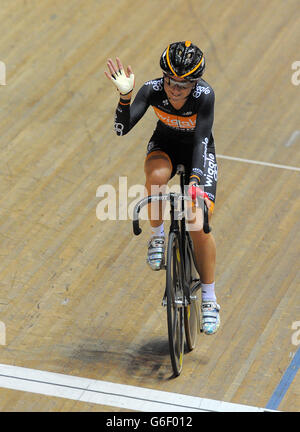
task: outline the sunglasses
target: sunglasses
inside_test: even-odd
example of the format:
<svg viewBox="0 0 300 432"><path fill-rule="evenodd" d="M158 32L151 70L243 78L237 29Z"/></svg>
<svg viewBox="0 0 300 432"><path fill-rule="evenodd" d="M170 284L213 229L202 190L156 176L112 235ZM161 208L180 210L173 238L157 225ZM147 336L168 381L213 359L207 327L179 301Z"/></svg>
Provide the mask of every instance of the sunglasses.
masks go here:
<svg viewBox="0 0 300 432"><path fill-rule="evenodd" d="M195 82L184 80L186 81L177 81L171 78L171 76L170 76L165 73L163 73L165 82L171 87L171 88L177 86L182 89L189 89L195 86Z"/></svg>

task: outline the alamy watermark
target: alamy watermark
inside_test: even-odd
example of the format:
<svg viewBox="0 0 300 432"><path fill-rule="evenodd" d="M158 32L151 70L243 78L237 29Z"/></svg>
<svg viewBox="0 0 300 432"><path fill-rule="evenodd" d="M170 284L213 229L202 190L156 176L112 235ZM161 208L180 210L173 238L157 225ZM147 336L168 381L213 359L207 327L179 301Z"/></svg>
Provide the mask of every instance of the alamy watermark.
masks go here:
<svg viewBox="0 0 300 432"><path fill-rule="evenodd" d="M99 186L95 195L101 199L96 208L96 212L97 218L101 221L110 220L112 221L133 219L134 208L138 202L147 196L145 185L137 184L128 187L127 177L119 177L119 183L117 188L110 184L106 184ZM163 205L159 206L157 202L150 204L150 213L147 206L143 207L138 217L142 220L159 220L162 215L163 220L170 220L170 205L168 201L164 201ZM188 224L188 230L198 230L201 223L202 225L202 213L196 211L190 204L184 206L185 210L184 215ZM170 186L166 185L164 186L152 185L150 195L157 195L161 194L166 195L170 193L181 194L180 184L175 184ZM175 216L180 220L183 215L181 211L181 201L177 200L177 212ZM188 197L188 184L184 191L184 196ZM199 204L203 206L202 199Z"/></svg>
<svg viewBox="0 0 300 432"><path fill-rule="evenodd" d="M294 61L291 67L295 72L292 74L291 79L292 84L296 86L300 85L300 61Z"/></svg>
<svg viewBox="0 0 300 432"><path fill-rule="evenodd" d="M291 328L292 330L296 330L292 335L291 341L293 345L298 346L300 345L300 321L294 321L292 324Z"/></svg>
<svg viewBox="0 0 300 432"><path fill-rule="evenodd" d="M4 322L0 321L0 345L6 345L6 327Z"/></svg>
<svg viewBox="0 0 300 432"><path fill-rule="evenodd" d="M6 85L6 66L4 62L0 61L0 85Z"/></svg>

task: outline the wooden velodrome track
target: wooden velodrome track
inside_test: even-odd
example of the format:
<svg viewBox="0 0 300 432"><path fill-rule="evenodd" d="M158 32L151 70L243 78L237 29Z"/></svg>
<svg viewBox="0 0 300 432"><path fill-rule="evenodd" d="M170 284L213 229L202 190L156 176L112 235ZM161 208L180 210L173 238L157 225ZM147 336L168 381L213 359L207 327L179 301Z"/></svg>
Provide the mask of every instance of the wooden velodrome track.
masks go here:
<svg viewBox="0 0 300 432"><path fill-rule="evenodd" d="M1 0L0 60L6 64L6 86L1 86L0 131L1 218L0 231L0 320L5 327L5 344L0 346L0 364L8 365L259 407L265 407L297 352L299 339L293 334L300 319L298 271L299 257L299 168L299 86L292 84L292 64L299 59L300 20L298 0L222 1L101 0ZM147 221L142 222L143 234L133 237L131 220L99 220L95 212L101 199L95 195L99 185L110 184L119 191L119 177L127 177L128 187L144 183L143 164L147 142L157 122L151 108L131 133L120 139L113 132L113 121L118 95L103 73L108 57L120 56L125 65L130 64L135 72L137 89L146 81L160 76L158 57L169 42L190 39L202 48L207 58L206 79L217 93L214 131L219 167L219 180L213 229L217 244L217 294L221 309L222 326L215 336L200 336L196 350L184 356L184 368L180 378L172 379L167 342L166 312L161 306L165 272L151 272L145 262L149 229ZM0 411L123 411L121 407L48 396L4 385L0 375ZM282 411L300 411L300 379L299 372L289 384L278 407ZM271 165L250 163L244 159L265 162Z"/></svg>

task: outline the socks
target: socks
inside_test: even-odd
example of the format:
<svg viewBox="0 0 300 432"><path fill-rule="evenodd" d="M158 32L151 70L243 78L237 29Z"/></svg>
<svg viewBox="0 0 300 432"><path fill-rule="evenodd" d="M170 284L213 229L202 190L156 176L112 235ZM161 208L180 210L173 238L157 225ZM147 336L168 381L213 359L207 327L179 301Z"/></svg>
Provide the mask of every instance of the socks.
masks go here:
<svg viewBox="0 0 300 432"><path fill-rule="evenodd" d="M158 227L152 227L151 225L151 233L152 237L155 236L165 236L164 227L164 223L161 223L163 224Z"/></svg>
<svg viewBox="0 0 300 432"><path fill-rule="evenodd" d="M215 288L215 282L214 282L210 284L206 284L202 283L201 285L202 289L202 301L216 301Z"/></svg>

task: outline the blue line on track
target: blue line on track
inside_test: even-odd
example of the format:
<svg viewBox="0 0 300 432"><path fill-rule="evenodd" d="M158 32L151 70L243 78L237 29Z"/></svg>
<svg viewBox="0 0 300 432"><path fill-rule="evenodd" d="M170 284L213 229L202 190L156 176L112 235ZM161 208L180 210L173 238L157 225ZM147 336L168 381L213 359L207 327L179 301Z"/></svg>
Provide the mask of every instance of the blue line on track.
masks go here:
<svg viewBox="0 0 300 432"><path fill-rule="evenodd" d="M299 347L291 362L289 366L286 370L282 378L265 408L272 410L276 410L280 404L290 386L294 379L300 367L300 349Z"/></svg>

